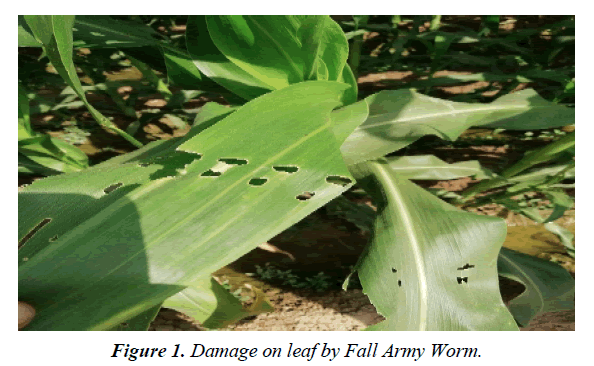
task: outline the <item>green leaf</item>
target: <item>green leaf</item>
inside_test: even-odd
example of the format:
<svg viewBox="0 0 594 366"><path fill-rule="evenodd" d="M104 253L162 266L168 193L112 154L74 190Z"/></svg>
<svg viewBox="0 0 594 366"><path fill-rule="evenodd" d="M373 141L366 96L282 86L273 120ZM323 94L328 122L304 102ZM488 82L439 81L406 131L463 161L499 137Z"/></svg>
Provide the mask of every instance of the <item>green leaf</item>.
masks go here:
<svg viewBox="0 0 594 366"><path fill-rule="evenodd" d="M94 15L88 16L80 15L76 17L72 30L74 31L73 42L73 46L77 48L118 48L139 47L158 44L160 35L151 28L143 24L127 21L114 19L108 16ZM25 16L19 15L18 34L19 32L19 47L42 47L42 43L35 39L33 33L25 21Z"/></svg>
<svg viewBox="0 0 594 366"><path fill-rule="evenodd" d="M520 253L506 248L502 248L498 259L498 270L500 275L522 283L526 288L524 292L510 302L510 310L518 324L523 327L527 326L531 320L540 313L575 309L575 286L573 277L560 265L538 258Z"/></svg>
<svg viewBox="0 0 594 366"><path fill-rule="evenodd" d="M481 17L482 19L481 31L479 33L480 36L490 35L495 34L493 35L497 35L499 29L500 17L501 16L495 15L487 15Z"/></svg>
<svg viewBox="0 0 594 366"><path fill-rule="evenodd" d="M74 47L97 48L119 48L138 47L150 45L157 45L161 36L150 27L143 24L129 21L114 19L108 16L94 15L87 16L83 15L77 15L73 28Z"/></svg>
<svg viewBox="0 0 594 366"><path fill-rule="evenodd" d="M467 190L463 194L464 200L469 200L477 194L509 183L509 179L534 166L557 158L565 152L574 148L575 144L575 131L549 144L542 148L528 152L522 159L504 170L499 176L492 179L483 181Z"/></svg>
<svg viewBox="0 0 594 366"><path fill-rule="evenodd" d="M36 40L31 31L24 18L22 15L18 15L18 47L41 47L41 44Z"/></svg>
<svg viewBox="0 0 594 366"><path fill-rule="evenodd" d="M345 85L337 82L312 81L297 84L250 101L241 108L192 137L182 139L183 143L177 147L178 141L152 145L134 158L119 165L101 164L84 171L40 180L19 192L19 298L35 306L38 314L26 330L109 329L153 307L273 237L347 190L354 183L339 153L340 141L335 140L330 111L339 105ZM262 185L249 184L255 178L268 180ZM327 178L342 177L340 184Z"/></svg>
<svg viewBox="0 0 594 366"><path fill-rule="evenodd" d="M213 278L197 280L192 285L166 300L163 306L169 308L174 309L187 315L192 317L203 325L204 327L212 329L222 328L234 323L246 317L261 314L259 313L272 311L273 307L266 299L265 295L260 291L256 289L253 304L248 308L244 308L241 301L235 297Z"/></svg>
<svg viewBox="0 0 594 366"><path fill-rule="evenodd" d="M358 181L376 200L378 207L372 238L356 267L364 291L379 312L387 319L368 330L449 330L517 330L514 320L501 299L496 268L497 256L506 235L506 225L503 220L495 217L477 215L459 210L395 174L385 162L366 162L352 168Z"/></svg>
<svg viewBox="0 0 594 366"><path fill-rule="evenodd" d="M562 217L566 210L571 209L574 205L574 200L562 190L558 189L551 189L543 192L554 206L553 211L549 217L545 221L545 223L551 222L556 220Z"/></svg>
<svg viewBox="0 0 594 366"><path fill-rule="evenodd" d="M80 149L65 142L51 137L47 135L38 135L32 129L30 124L29 103L26 90L19 83L18 88L18 124L19 128L18 143L18 169L19 173L28 174L34 174L51 175L66 172L78 171L88 167L88 158Z"/></svg>
<svg viewBox="0 0 594 366"><path fill-rule="evenodd" d="M488 169L482 167L478 161L466 161L449 164L432 155L420 155L416 156L390 157L386 160L391 171L403 178L417 180L444 180L455 179L463 177L473 177L473 179L484 179L494 176Z"/></svg>
<svg viewBox="0 0 594 366"><path fill-rule="evenodd" d="M342 74L337 81L345 83L351 86L345 93L343 97L343 104L348 105L356 102L358 97L358 87L357 80L350 66L347 64L344 68Z"/></svg>
<svg viewBox="0 0 594 366"><path fill-rule="evenodd" d="M339 25L327 16L193 16L189 18L187 44L188 50L197 67L206 75L229 90L246 99L251 99L270 90L276 90L306 80L324 80L345 82L353 87L344 95L343 104L349 104L356 101L356 82L352 73L347 67L348 45L346 38Z"/></svg>
<svg viewBox="0 0 594 366"><path fill-rule="evenodd" d="M32 32L36 38L42 45L50 61L60 75L66 82L77 94L85 104L93 117L99 124L115 132L126 139L139 148L142 144L118 128L108 119L98 111L87 101L73 62L73 37L72 33L74 24L74 16L42 15L26 15L25 19Z"/></svg>
<svg viewBox="0 0 594 366"><path fill-rule="evenodd" d="M545 229L554 234L559 238L561 242L566 248L568 253L571 257L575 258L575 252L574 241L575 237L572 232L553 222L549 222L544 224Z"/></svg>
<svg viewBox="0 0 594 366"><path fill-rule="evenodd" d="M206 16L206 20L211 39L222 54L239 67L265 84L271 89L280 89L292 84L305 80L304 75L305 64L302 54L301 45L297 33L300 25L297 17L293 16L274 15L260 16L223 15L221 16Z"/></svg>
<svg viewBox="0 0 594 366"><path fill-rule="evenodd" d="M186 44L188 52L196 67L205 75L212 80L228 90L247 100L251 100L272 90L272 88L248 73L236 65L224 56L215 45L211 39L204 16L189 16L187 26Z"/></svg>
<svg viewBox="0 0 594 366"><path fill-rule="evenodd" d="M147 331L161 309L162 305L161 304L153 307L120 324L113 328L112 331Z"/></svg>
<svg viewBox="0 0 594 366"><path fill-rule="evenodd" d="M367 160L378 158L407 146L425 135L434 135L446 140L452 141L459 137L463 131L472 126L486 126L492 128L519 129L536 129L573 124L575 119L575 110L551 103L541 98L532 90L525 90L502 97L489 104L465 103L455 102L429 97L411 90L386 90L365 98L369 105L369 118L351 134L342 147L351 153L344 156L347 164L353 164Z"/></svg>
<svg viewBox="0 0 594 366"><path fill-rule="evenodd" d="M335 137L339 141L345 141L355 128L365 121L368 115L368 106L365 100L361 100L361 101L354 103L333 111L331 115L331 119L334 126L333 129Z"/></svg>
<svg viewBox="0 0 594 366"><path fill-rule="evenodd" d="M33 137L35 134L31 127L30 121L29 102L26 91L23 86L19 82L18 87L18 139L19 141Z"/></svg>
<svg viewBox="0 0 594 366"><path fill-rule="evenodd" d="M345 67L348 55L348 43L343 31L337 23L327 16L310 16L305 18L298 31L298 35L301 42L302 53L305 57L304 76L305 80L339 80ZM322 67L325 71L321 73L319 71Z"/></svg>
<svg viewBox="0 0 594 366"><path fill-rule="evenodd" d="M478 125L493 128L502 128L510 130L532 130L545 129L570 125L575 124L575 110L555 103L550 102L541 97L532 89L527 89L506 95L489 104L497 109L497 112L492 114Z"/></svg>
<svg viewBox="0 0 594 366"><path fill-rule="evenodd" d="M204 90L224 93L226 90L208 78L200 72L186 51L179 50L172 47L161 47L166 65L167 72L167 76L170 82L176 85L187 90Z"/></svg>
<svg viewBox="0 0 594 366"><path fill-rule="evenodd" d="M88 157L81 150L76 147L56 138L52 138L46 134L29 139L33 142L28 144L28 140L20 140L18 149L19 157L19 173L38 173L45 175L79 171L88 167Z"/></svg>

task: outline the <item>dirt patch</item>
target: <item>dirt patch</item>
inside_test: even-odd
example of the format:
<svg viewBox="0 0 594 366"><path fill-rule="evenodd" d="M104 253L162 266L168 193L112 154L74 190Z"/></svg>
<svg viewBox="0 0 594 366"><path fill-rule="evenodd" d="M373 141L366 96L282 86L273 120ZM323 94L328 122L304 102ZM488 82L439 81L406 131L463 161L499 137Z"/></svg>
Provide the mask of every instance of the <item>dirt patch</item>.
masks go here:
<svg viewBox="0 0 594 366"><path fill-rule="evenodd" d="M221 330L226 331L358 331L380 322L384 319L375 309L366 296L360 290L334 291L322 294L310 291L288 292L277 290L268 290L267 295L275 308L274 312L261 314L254 317L248 318ZM526 331L575 331L575 310L569 311L545 313L534 318L528 326L519 330ZM156 331L206 331L200 324L190 317L170 309L161 309L158 315L149 330Z"/></svg>

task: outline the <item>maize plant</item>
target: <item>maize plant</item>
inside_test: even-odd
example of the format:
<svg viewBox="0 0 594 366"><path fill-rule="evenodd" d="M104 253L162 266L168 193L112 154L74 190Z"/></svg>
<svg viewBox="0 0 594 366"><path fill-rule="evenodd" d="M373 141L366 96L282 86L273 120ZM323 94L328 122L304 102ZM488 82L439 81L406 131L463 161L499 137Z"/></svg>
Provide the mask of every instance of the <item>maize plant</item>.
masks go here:
<svg viewBox="0 0 594 366"><path fill-rule="evenodd" d="M19 191L19 300L31 304L38 314L25 330L145 330L162 306L182 311L211 328L227 325L249 312L210 275L306 217L356 184L371 194L378 207L371 240L354 268L369 299L386 319L371 330L516 330L540 312L572 307L573 278L554 263L502 249L507 227L502 218L473 214L441 200L409 180L467 176L485 180L486 189L529 181L520 179L537 163L557 158L572 148L572 137L548 150L532 153L523 167L498 175L480 167L476 162L450 165L434 157L388 157L428 134L451 142L471 127L535 130L574 124L574 110L545 100L533 90L522 90L485 104L454 102L435 98L407 89L382 91L357 101L357 83L348 63L349 45L341 27L328 16L188 16L185 44L174 45L155 36L150 28L138 23L93 16L25 16L19 20L19 47L42 47L53 66L83 102L97 122L140 148L87 168L41 179ZM149 66L161 62L166 66L168 81L233 96L237 102L233 108L210 102L200 110L187 136L142 145L134 137L115 126L87 101L71 56L75 48L117 48ZM525 292L505 307L499 291L498 273L525 284ZM570 170L558 167L536 177L553 192L554 178ZM28 120L28 101L19 99L19 122Z"/></svg>

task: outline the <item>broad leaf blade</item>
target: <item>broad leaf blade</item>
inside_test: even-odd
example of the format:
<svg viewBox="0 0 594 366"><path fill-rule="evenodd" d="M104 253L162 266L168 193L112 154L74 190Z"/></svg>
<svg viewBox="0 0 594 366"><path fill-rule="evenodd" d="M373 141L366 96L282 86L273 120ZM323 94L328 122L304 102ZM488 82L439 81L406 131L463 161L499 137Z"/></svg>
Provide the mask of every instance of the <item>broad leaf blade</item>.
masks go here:
<svg viewBox="0 0 594 366"><path fill-rule="evenodd" d="M167 72L167 76L170 82L182 88L189 90L205 90L219 92L225 92L226 90L202 74L194 64L190 56L184 51L176 49L172 47L161 47L166 65Z"/></svg>
<svg viewBox="0 0 594 366"><path fill-rule="evenodd" d="M378 215L375 222L373 238L356 267L364 290L378 311L388 319L370 328L374 330L517 330L514 320L503 304L499 291L496 263L498 253L505 238L506 228L505 222L498 218L476 215L462 211L433 196L417 186L391 172L385 163L369 162L355 166L355 176L378 201Z"/></svg>
<svg viewBox="0 0 594 366"><path fill-rule="evenodd" d="M35 38L25 20L23 15L18 15L18 47L41 47L41 44Z"/></svg>
<svg viewBox="0 0 594 366"><path fill-rule="evenodd" d="M185 142L175 150L161 153L161 159L146 157L138 162L123 163L120 167L100 166L81 172L38 181L19 193L19 240L47 218L52 220L35 233L19 250L19 298L34 305L39 313L27 330L108 329L162 302L199 278L203 278L274 236L348 189L353 182L339 152L339 143L334 138L330 111L339 105L345 86L341 83L316 81L301 83L256 99ZM348 183L338 184L325 180L330 176L344 177ZM267 178L264 185L249 184L255 178ZM88 308L95 312L91 315L80 310ZM99 299L110 298L109 306ZM225 163L218 159L233 159Z"/></svg>
<svg viewBox="0 0 594 366"><path fill-rule="evenodd" d="M334 126L333 129L335 137L339 141L345 141L355 128L365 121L368 115L368 107L365 100L361 100L361 101L354 103L333 111L331 115L332 122Z"/></svg>
<svg viewBox="0 0 594 366"><path fill-rule="evenodd" d="M188 19L186 40L187 50L195 65L201 72L212 80L228 90L249 101L274 89L262 82L239 67L224 56L215 45L211 39L204 16L190 16Z"/></svg>
<svg viewBox="0 0 594 366"><path fill-rule="evenodd" d="M305 80L337 80L341 77L348 58L348 43L343 31L337 23L327 16L309 16L305 17L298 31L299 38L301 42L302 53L304 56L304 76ZM319 72L322 68L325 72Z"/></svg>
<svg viewBox="0 0 594 366"><path fill-rule="evenodd" d="M280 89L292 84L304 81L304 61L302 57L300 41L296 35L300 25L297 17L278 15L257 16L251 15L225 15L221 16L205 16L211 38L216 47L231 61L245 71L267 85L272 89Z"/></svg>
<svg viewBox="0 0 594 366"><path fill-rule="evenodd" d="M539 97L534 91L526 90L505 96L489 104L452 102L426 96L410 90L382 91L365 99L369 105L369 118L350 135L343 148L352 152L344 157L349 165L368 160L378 158L407 146L425 135L434 135L446 140L452 141L458 138L462 132L473 126L499 127L509 129L536 129L573 124L575 119L575 110L550 103Z"/></svg>
<svg viewBox="0 0 594 366"><path fill-rule="evenodd" d="M350 104L356 101L356 82L352 73L346 64L348 53L348 43L339 25L327 16L193 16L189 18L187 47L197 67L206 75L229 90L248 100L270 90L277 90L305 80L320 80L339 81L351 85L351 89L343 95L343 104Z"/></svg>

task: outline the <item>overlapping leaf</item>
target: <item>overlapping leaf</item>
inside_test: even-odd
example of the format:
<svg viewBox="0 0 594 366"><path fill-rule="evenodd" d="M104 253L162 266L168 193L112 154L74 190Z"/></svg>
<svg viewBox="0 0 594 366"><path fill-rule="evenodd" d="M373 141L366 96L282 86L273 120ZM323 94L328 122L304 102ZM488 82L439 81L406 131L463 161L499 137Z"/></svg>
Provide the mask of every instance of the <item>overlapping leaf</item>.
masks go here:
<svg viewBox="0 0 594 366"><path fill-rule="evenodd" d="M257 315L263 312L268 312L273 310L272 306L266 298L266 295L259 289L251 288L255 295L251 305L245 309L240 300L235 297L214 279L208 278L208 279L195 281L193 285L188 287L165 301L164 307L171 308L184 313L190 316L197 321L204 327L214 329L221 328L234 323L248 316L252 316Z"/></svg>
<svg viewBox="0 0 594 366"><path fill-rule="evenodd" d="M327 16L190 16L188 24L187 48L197 67L211 79L245 99L250 99L271 90L277 90L305 80L328 80L348 83L352 88L343 96L343 104L349 104L356 101L356 82L346 63L348 52L348 45L344 34L338 25Z"/></svg>
<svg viewBox="0 0 594 366"><path fill-rule="evenodd" d="M211 39L204 16L191 16L188 18L186 42L187 49L196 67L205 75L222 86L246 100L250 100L266 93L274 89L245 71L233 63L222 54Z"/></svg>
<svg viewBox="0 0 594 366"><path fill-rule="evenodd" d="M386 159L390 170L402 178L417 180L448 180L463 177L474 177L474 179L483 179L494 176L488 169L482 167L478 161L466 161L449 164L432 155L420 155L418 156L390 157Z"/></svg>
<svg viewBox="0 0 594 366"><path fill-rule="evenodd" d="M132 160L118 166L100 165L82 172L38 181L19 193L19 298L37 307L38 315L27 329L33 330L48 329L109 329L151 308L274 236L346 190L352 183L334 137L330 111L339 105L345 86L341 83L316 81L301 83L256 99L180 145L176 150L162 151L163 144L155 145L159 156L147 156L149 147ZM109 307L101 299L110 298Z"/></svg>
<svg viewBox="0 0 594 366"><path fill-rule="evenodd" d="M519 174L536 165L559 158L575 147L575 131L556 141L550 143L542 148L526 153L522 159L500 173L500 175L492 179L483 181L464 192L463 197L468 200L477 194L484 191L497 187L511 183L509 179ZM571 163L561 172L559 174L569 171L572 166ZM531 181L525 181L525 185L529 185ZM522 182L517 185L522 185Z"/></svg>
<svg viewBox="0 0 594 366"><path fill-rule="evenodd" d="M371 330L517 330L514 320L502 301L499 291L496 266L498 253L506 235L506 223L501 219L464 212L440 200L391 171L387 164L379 162L367 162L354 167L355 176L378 201L378 214L375 221L372 239L356 267L364 291L386 320L368 329Z"/></svg>
<svg viewBox="0 0 594 366"><path fill-rule="evenodd" d="M366 98L369 108L369 118L352 133L341 148L348 164L352 164L380 157L409 145L424 135L434 135L446 140L455 140L467 129L473 126L483 126L510 129L540 129L573 124L575 120L575 110L548 102L540 97L532 90L525 90L504 96L489 104L467 103L455 102L429 97L411 90L391 90L380 92Z"/></svg>
<svg viewBox="0 0 594 366"><path fill-rule="evenodd" d="M66 172L78 171L88 167L88 157L79 149L63 141L53 138L48 135L41 135L34 132L31 127L29 109L29 103L25 89L19 83L18 98L18 173L50 175Z"/></svg>

